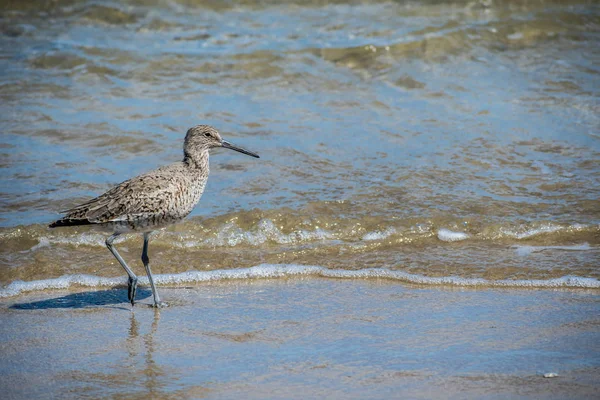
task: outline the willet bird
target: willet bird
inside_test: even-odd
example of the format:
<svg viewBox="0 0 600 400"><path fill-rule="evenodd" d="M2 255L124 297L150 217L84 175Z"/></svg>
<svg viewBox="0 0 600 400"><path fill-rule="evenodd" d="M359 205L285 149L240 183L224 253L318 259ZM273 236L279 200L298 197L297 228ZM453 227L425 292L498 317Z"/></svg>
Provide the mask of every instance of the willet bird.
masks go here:
<svg viewBox="0 0 600 400"><path fill-rule="evenodd" d="M209 149L223 147L258 158L257 154L238 147L222 139L217 130L207 125L199 125L188 129L184 143L184 156L183 161L165 166L125 181L98 197L63 212L65 216L49 225L50 228L66 226L91 225L112 233L106 240L106 246L125 270L128 275L128 300L134 305L138 278L122 258L113 244L114 239L121 234L131 232L143 233L144 240L141 258L146 270L153 294L154 306L159 308L162 304L155 286L149 263L148 250L149 236L152 231L179 222L189 214L201 198L209 175Z"/></svg>

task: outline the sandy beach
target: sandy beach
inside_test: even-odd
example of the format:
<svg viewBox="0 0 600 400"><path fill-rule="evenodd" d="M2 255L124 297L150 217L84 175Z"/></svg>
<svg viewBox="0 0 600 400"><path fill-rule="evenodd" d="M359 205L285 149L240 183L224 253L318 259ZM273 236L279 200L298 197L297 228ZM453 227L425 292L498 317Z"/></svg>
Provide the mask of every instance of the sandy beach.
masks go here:
<svg viewBox="0 0 600 400"><path fill-rule="evenodd" d="M132 311L123 288L94 291L53 291L2 299L0 304L1 384L4 399L47 398L247 398L251 399L330 398L557 398L596 398L600 390L600 319L597 312L600 301L598 290L504 289L465 289L446 287L421 287L382 280L345 280L308 277L276 280L228 281L185 287L160 288L170 306L160 310L150 309L150 290L140 287L141 301Z"/></svg>

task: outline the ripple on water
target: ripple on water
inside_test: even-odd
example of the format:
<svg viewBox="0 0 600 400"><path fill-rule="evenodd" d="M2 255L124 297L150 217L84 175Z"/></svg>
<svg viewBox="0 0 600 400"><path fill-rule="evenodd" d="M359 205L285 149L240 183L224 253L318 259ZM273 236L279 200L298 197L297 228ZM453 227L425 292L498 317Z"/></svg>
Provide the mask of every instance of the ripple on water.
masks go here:
<svg viewBox="0 0 600 400"><path fill-rule="evenodd" d="M597 86L588 84L598 77L597 10L587 3L504 2L410 2L278 4L259 2L108 2L59 0L51 2L10 2L0 35L0 112L0 223L9 233L0 237L0 282L35 281L61 276L115 274L114 270L99 268L109 262L102 235L82 230L47 231L46 225L59 211L92 197L131 176L181 158L181 142L187 128L198 123L211 123L235 142L261 151L261 163L249 164L226 153L215 152L207 190L190 221L156 234L153 244L158 272L168 276L188 269L225 271L261 265L313 265L339 271L382 269L428 278L547 281L567 276L597 278L599 157ZM140 235L123 238L119 245L128 259L139 260Z"/></svg>

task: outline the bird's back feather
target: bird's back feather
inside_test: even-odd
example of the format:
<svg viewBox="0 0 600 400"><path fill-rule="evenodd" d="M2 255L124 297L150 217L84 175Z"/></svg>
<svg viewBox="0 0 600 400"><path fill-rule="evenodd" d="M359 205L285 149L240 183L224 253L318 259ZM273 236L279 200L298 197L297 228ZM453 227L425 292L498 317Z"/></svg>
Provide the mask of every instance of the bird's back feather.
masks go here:
<svg viewBox="0 0 600 400"><path fill-rule="evenodd" d="M71 226L78 225L122 223L131 225L131 229L135 230L137 225L163 225L175 222L187 216L199 200L204 189L208 175L208 161L205 169L191 168L182 162L159 168L121 183L100 196L65 211L66 215L62 218L52 223L49 227Z"/></svg>

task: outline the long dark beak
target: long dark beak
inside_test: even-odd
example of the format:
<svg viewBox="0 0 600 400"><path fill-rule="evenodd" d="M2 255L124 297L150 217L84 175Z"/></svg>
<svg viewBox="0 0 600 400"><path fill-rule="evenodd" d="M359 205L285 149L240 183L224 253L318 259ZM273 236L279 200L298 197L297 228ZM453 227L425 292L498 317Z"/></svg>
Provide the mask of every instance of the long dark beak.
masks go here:
<svg viewBox="0 0 600 400"><path fill-rule="evenodd" d="M252 152L239 147L234 145L229 142L222 140L222 144L221 142L222 147L237 151L244 154L257 158L260 158L258 154Z"/></svg>

